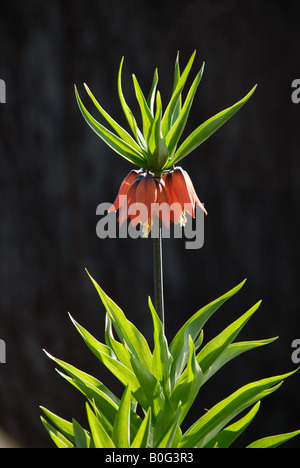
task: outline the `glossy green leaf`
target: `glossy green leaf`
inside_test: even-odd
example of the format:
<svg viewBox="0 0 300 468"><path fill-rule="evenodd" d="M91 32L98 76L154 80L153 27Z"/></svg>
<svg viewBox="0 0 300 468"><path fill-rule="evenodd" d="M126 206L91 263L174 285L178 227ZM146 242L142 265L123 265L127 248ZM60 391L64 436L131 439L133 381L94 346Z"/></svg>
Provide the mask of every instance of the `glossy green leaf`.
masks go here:
<svg viewBox="0 0 300 468"><path fill-rule="evenodd" d="M215 437L211 439L209 443L204 446L204 448L226 448L230 447L235 440L242 434L252 421L256 415L259 409L260 405L260 401L258 401L251 409L247 414L240 419L234 423L232 425L228 426L218 433Z"/></svg>
<svg viewBox="0 0 300 468"><path fill-rule="evenodd" d="M112 325L111 319L107 312L106 315L105 338L107 346L113 350L115 357L127 367L131 370L132 370L131 359L132 355L128 348L115 339L113 334Z"/></svg>
<svg viewBox="0 0 300 468"><path fill-rule="evenodd" d="M137 390L139 386L136 378L134 374L131 369L127 368L124 364L116 359L112 354L108 347L98 342L81 326L73 320L74 323L77 329L80 333L87 345L94 353L98 358L126 387L128 381L131 383L133 391ZM98 343L97 348L95 345L96 341Z"/></svg>
<svg viewBox="0 0 300 468"><path fill-rule="evenodd" d="M115 356L110 353L106 353L104 348L103 351L103 346L106 346L98 342L101 346L99 347L95 346L96 341L86 330L74 321L79 332L84 339L87 345L94 353L98 358L119 380L124 386L130 385L131 392L132 392L143 408L147 405L147 398L138 378L136 374L136 369L133 370L132 364L129 368L121 362L117 360ZM143 367L142 363L139 364L146 372L147 368Z"/></svg>
<svg viewBox="0 0 300 468"><path fill-rule="evenodd" d="M252 95L257 86L254 86L250 92L242 99L232 106L220 112L209 119L202 124L197 128L188 136L175 153L172 159L165 168L172 167L173 164L177 163L198 147L202 143L207 139L218 129L231 117L247 102Z"/></svg>
<svg viewBox="0 0 300 468"><path fill-rule="evenodd" d="M69 316L73 324L83 339L86 344L95 355L98 359L102 361L102 357L103 353L109 356L114 358L115 356L113 349L106 345L100 342L95 338L83 327L77 322L73 319L71 315L69 313Z"/></svg>
<svg viewBox="0 0 300 468"><path fill-rule="evenodd" d="M47 417L56 427L70 442L75 443L74 435L74 431L73 424L70 422L58 416L42 406L40 406L41 409Z"/></svg>
<svg viewBox="0 0 300 468"><path fill-rule="evenodd" d="M260 439L252 443L245 448L275 448L291 439L300 434L300 430L297 430L297 431L281 434Z"/></svg>
<svg viewBox="0 0 300 468"><path fill-rule="evenodd" d="M164 166L169 157L169 153L161 133L161 122L162 108L161 97L159 91L157 92L156 107L156 112L152 123L149 131L148 146L149 151L148 155L149 168L155 172Z"/></svg>
<svg viewBox="0 0 300 468"><path fill-rule="evenodd" d="M88 124L102 140L116 152L127 160L136 165L146 168L147 164L142 153L136 150L130 145L120 138L111 132L98 122L87 110L83 104L79 96L76 86L75 87L75 93L78 105L81 111L83 116Z"/></svg>
<svg viewBox="0 0 300 468"><path fill-rule="evenodd" d="M172 118L175 110L177 111L178 107L177 106L183 89L186 82L192 66L195 57L196 51L194 51L177 83L176 87L172 95L168 105L164 113L161 126L162 134L165 138L171 127Z"/></svg>
<svg viewBox="0 0 300 468"><path fill-rule="evenodd" d="M135 395L145 412L151 406L153 418L159 413L163 401L161 395L161 387L158 381L148 369L143 366L139 360L132 356L132 365L135 375L140 386L139 392Z"/></svg>
<svg viewBox="0 0 300 468"><path fill-rule="evenodd" d="M203 73L204 67L204 63L199 72L194 80L186 98L183 106L166 137L166 144L170 154L171 156L175 150L179 140L185 127L196 92L200 83Z"/></svg>
<svg viewBox="0 0 300 468"><path fill-rule="evenodd" d="M260 301L256 304L248 311L236 320L217 336L206 344L202 349L197 356L197 361L201 368L204 374L208 370L213 363L217 360L227 346L232 343L235 338L259 307L262 301Z"/></svg>
<svg viewBox="0 0 300 468"><path fill-rule="evenodd" d="M181 413L181 407L179 404L179 406L175 413L168 424L165 430L158 441L156 442L155 447L156 448L171 448L173 443L174 438L179 428L179 424Z"/></svg>
<svg viewBox="0 0 300 468"><path fill-rule="evenodd" d="M164 331L163 325L160 319L157 314L150 297L149 296L148 302L149 308L151 312L152 316L154 333L153 334L154 346L153 355L152 372L159 382L165 383L168 380L170 373L172 361L173 359L169 351L167 340Z"/></svg>
<svg viewBox="0 0 300 468"><path fill-rule="evenodd" d="M74 446L66 437L50 424L42 417L41 416L41 420L45 428L54 442L58 448L74 448Z"/></svg>
<svg viewBox="0 0 300 468"><path fill-rule="evenodd" d="M191 337L189 335L189 346L190 352L188 361L186 369L179 379L171 395L170 401L176 410L180 402L182 407L181 412L180 419L179 423L181 424L186 415L194 401L197 395L200 388L202 382L203 374L201 367L197 363L195 352L194 343Z"/></svg>
<svg viewBox="0 0 300 468"><path fill-rule="evenodd" d="M119 136L119 137L139 152L141 152L141 149L134 139L130 136L126 130L125 130L113 119L111 117L102 107L96 99L92 92L90 90L88 86L84 83L84 86L88 94L95 106L101 114L111 126Z"/></svg>
<svg viewBox="0 0 300 468"><path fill-rule="evenodd" d="M131 399L131 395L130 388L131 387L127 386L124 392L121 400L119 409L116 415L111 438L116 447L121 448L128 448L130 445L130 421Z"/></svg>
<svg viewBox="0 0 300 468"><path fill-rule="evenodd" d="M59 375L72 385L83 394L86 399L96 408L101 408L101 413L99 413L99 418L103 426L108 433L111 433L115 416L118 409L118 405L109 404L105 395L100 391L94 388L89 385L87 385L75 378L72 378L68 375L63 373L62 371L58 370Z"/></svg>
<svg viewBox="0 0 300 468"><path fill-rule="evenodd" d="M180 74L179 57L179 53L178 51L176 58L174 70L173 87L172 94L174 94L175 90L180 78ZM171 119L171 123L170 127L172 127L172 126L177 119L181 110L182 103L182 99L181 94L180 94L176 105L173 112Z"/></svg>
<svg viewBox="0 0 300 468"><path fill-rule="evenodd" d="M247 408L272 392L278 389L283 380L293 374L295 371L289 373L256 381L242 387L225 399L218 403L206 413L195 423L187 430L183 437L180 445L182 448L203 447L218 433L235 417Z"/></svg>
<svg viewBox="0 0 300 468"><path fill-rule="evenodd" d="M149 108L152 115L154 115L154 108L155 98L158 80L158 71L156 68L155 70L152 84L147 101L147 104Z"/></svg>
<svg viewBox="0 0 300 468"><path fill-rule="evenodd" d="M124 60L124 56L122 58L119 69L118 78L118 91L119 97L124 114L135 137L137 138L138 134L138 128L137 123L135 118L124 97L123 91L122 88L122 69Z"/></svg>
<svg viewBox="0 0 300 468"><path fill-rule="evenodd" d="M104 428L101 423L96 416L88 403L86 403L86 408L88 420L91 431L93 442L95 448L116 448L111 438Z"/></svg>
<svg viewBox="0 0 300 468"><path fill-rule="evenodd" d="M151 408L149 408L147 412L145 417L142 422L130 447L131 448L147 448L149 443L150 436L151 422Z"/></svg>
<svg viewBox="0 0 300 468"><path fill-rule="evenodd" d="M82 427L74 418L73 420L73 425L74 433L76 448L90 448L91 442L91 440L90 436L86 430L82 428Z"/></svg>
<svg viewBox="0 0 300 468"><path fill-rule="evenodd" d="M277 339L275 336L274 338L262 340L250 341L232 343L228 347L224 349L217 359L211 364L204 374L202 385L209 380L209 378L213 376L218 370L236 357L243 353L271 343Z"/></svg>
<svg viewBox="0 0 300 468"><path fill-rule="evenodd" d="M143 126L143 135L145 139L146 143L148 140L149 132L152 124L153 122L153 116L148 106L147 102L138 82L138 81L135 75L133 74L132 76L137 100L140 108L142 118Z"/></svg>
<svg viewBox="0 0 300 468"><path fill-rule="evenodd" d="M69 380L64 374L60 373L61 376L65 378L80 391L90 400L95 400L102 409L102 413L110 424L114 421L115 414L119 406L119 400L106 386L96 379L88 374L61 360L54 357L47 353L48 357L58 364L61 368L65 370L70 378Z"/></svg>
<svg viewBox="0 0 300 468"><path fill-rule="evenodd" d="M183 325L172 341L169 348L170 352L173 357L173 362L171 375L173 384L177 380L186 364L189 354L189 343L188 339L189 335L195 341L204 325L211 316L217 311L220 306L240 290L245 282L245 280L234 288L198 311Z"/></svg>
<svg viewBox="0 0 300 468"><path fill-rule="evenodd" d="M126 317L122 310L108 297L88 272L87 272L99 295L107 312L111 318L113 326L121 341L126 344L128 348L135 357L140 360L144 367L146 367L151 373L152 365L152 356L147 342L143 335L139 331Z"/></svg>

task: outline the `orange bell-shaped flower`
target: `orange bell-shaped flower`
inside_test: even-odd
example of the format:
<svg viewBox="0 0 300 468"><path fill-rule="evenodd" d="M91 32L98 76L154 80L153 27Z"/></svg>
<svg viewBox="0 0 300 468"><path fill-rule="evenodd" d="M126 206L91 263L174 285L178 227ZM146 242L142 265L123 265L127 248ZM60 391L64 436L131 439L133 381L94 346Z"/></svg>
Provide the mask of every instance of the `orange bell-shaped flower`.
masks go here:
<svg viewBox="0 0 300 468"><path fill-rule="evenodd" d="M169 194L171 209L170 213L172 222L175 224L185 225L187 220L185 214L186 212L194 218L195 216L195 205L197 204L204 212L207 216L207 212L203 205L200 201L196 193L192 182L187 172L180 167L176 167L175 169L164 174L162 177L165 182L168 193Z"/></svg>
<svg viewBox="0 0 300 468"><path fill-rule="evenodd" d="M144 236L148 235L152 227L155 216L162 220L166 227L169 227L170 220L175 224L179 224L183 227L187 221L185 212L195 218L195 204L199 205L206 215L207 213L196 193L189 175L182 168L178 167L173 170L163 174L162 177L156 177L148 172L132 170L125 178L122 183L115 201L108 211L108 212L120 210L119 222L121 226L129 217L133 226L142 225L142 229Z"/></svg>
<svg viewBox="0 0 300 468"><path fill-rule="evenodd" d="M117 197L113 205L109 208L108 212L120 210L119 222L121 226L129 217L133 226L142 225L142 229L144 236L148 235L153 224L154 217L157 216L167 224L165 213L161 210L159 210L159 206L163 203L169 204L169 197L163 179L154 176L148 173L142 173L138 171L131 171L125 178L122 183Z"/></svg>
<svg viewBox="0 0 300 468"><path fill-rule="evenodd" d="M111 207L109 208L108 212L116 211L120 208L123 200L123 204L125 200L124 198L122 199L122 196L127 194L129 187L136 177L142 173L142 170L131 170L124 179L120 187L119 191L115 200Z"/></svg>

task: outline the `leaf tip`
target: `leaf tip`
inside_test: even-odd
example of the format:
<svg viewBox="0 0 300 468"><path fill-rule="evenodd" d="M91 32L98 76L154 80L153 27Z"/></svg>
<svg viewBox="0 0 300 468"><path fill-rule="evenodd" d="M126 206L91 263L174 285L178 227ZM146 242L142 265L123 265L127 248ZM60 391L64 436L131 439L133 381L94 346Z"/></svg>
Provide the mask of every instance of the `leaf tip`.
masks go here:
<svg viewBox="0 0 300 468"><path fill-rule="evenodd" d="M43 351L49 359L53 359L53 356L45 349L43 349Z"/></svg>

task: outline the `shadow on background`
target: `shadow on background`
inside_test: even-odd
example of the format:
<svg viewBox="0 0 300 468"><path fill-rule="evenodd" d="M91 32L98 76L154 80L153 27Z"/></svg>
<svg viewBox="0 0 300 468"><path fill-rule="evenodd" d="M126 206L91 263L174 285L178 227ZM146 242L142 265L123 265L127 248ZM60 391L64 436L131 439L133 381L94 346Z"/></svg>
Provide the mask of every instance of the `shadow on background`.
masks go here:
<svg viewBox="0 0 300 468"><path fill-rule="evenodd" d="M24 447L53 447L39 420L39 404L70 420L73 416L85 425L83 399L55 371L42 349L98 377L109 387L115 388L116 382L87 350L68 318L67 312L99 339L103 338L104 310L85 271L85 267L148 338L152 335L151 320L146 297L153 294L151 239L99 239L96 235L96 207L100 202L113 201L123 178L132 167L108 148L85 123L77 107L73 89L75 82L85 103L89 105L81 83L86 82L105 109L119 122L126 126L117 95L117 74L121 56L125 56L123 71L125 94L133 109L137 110L130 75L136 74L145 92L150 88L154 69L159 68L160 88L164 106L170 96L175 58L179 49L182 68L193 51L197 51L192 77L206 60L204 75L195 99L185 135L209 117L239 100L258 82L258 87L253 97L239 113L181 164L191 175L198 195L210 213L205 220L205 241L202 249L185 251L183 240L164 240L164 266L167 334L169 339L191 314L244 279L248 279L242 291L208 323L205 336L212 337L259 300L264 299L260 308L238 339L261 339L279 335L279 339L267 348L254 351L230 364L201 391L191 413L199 417L203 411L242 385L254 380L289 371L296 367L291 358L291 342L299 337L299 222L300 188L299 128L300 108L291 101L291 81L299 76L299 3L288 5L281 2L226 1L143 2L135 1L45 1L10 2L2 7L0 22L0 78L6 82L6 103L0 104L0 337L6 344L6 364L0 364L0 427ZM241 446L259 437L299 429L299 377L297 373L277 392L264 401L256 419L239 442ZM294 439L289 446L299 448L299 440Z"/></svg>

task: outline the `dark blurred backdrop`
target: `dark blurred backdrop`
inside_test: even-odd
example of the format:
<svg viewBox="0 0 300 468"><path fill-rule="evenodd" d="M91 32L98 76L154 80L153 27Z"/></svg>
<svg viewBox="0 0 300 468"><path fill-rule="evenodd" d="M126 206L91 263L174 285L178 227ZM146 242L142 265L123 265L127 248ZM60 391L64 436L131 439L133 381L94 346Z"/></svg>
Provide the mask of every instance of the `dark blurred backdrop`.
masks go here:
<svg viewBox="0 0 300 468"><path fill-rule="evenodd" d="M130 74L136 74L145 92L150 88L154 68L159 68L159 87L165 104L170 96L175 58L179 49L182 68L195 48L197 52L192 78L205 60L205 72L195 99L185 135L209 117L239 100L258 82L258 89L245 107L181 164L191 175L198 194L209 212L205 222L205 241L202 250L185 250L183 240L165 240L163 245L166 312L166 329L169 339L191 314L247 277L247 281L241 292L221 309L208 324L205 333L209 339L258 301L263 300L261 307L238 339L261 339L279 335L276 343L242 356L230 364L203 388L194 407L191 423L207 408L249 381L289 371L296 367L291 358L293 340L300 337L299 251L300 159L299 150L300 106L291 101L291 82L300 76L299 41L300 2L187 0L183 2L126 0L52 0L46 3L40 0L12 1L1 3L0 28L0 78L6 81L6 103L0 106L0 337L6 344L6 364L0 364L0 428L26 448L53 447L39 419L41 405L68 419L74 417L84 424L84 402L80 395L56 373L54 364L47 359L42 349L91 373L113 388L116 382L90 354L68 318L68 312L98 338L103 339L104 310L83 268L88 270L150 340L152 333L147 297L153 293L151 240L110 239L100 240L96 235L96 208L99 203L114 200L122 179L130 169L129 164L109 149L84 122L75 101L73 83L77 84L84 101L88 105L82 83L86 82L105 109L118 121L126 126L117 95L117 75L121 56L126 56L123 69L124 91L132 108L137 111ZM263 401L259 414L236 446L243 446L256 438L300 428L299 375L295 374L274 394ZM285 446L300 447L300 441L295 439Z"/></svg>

